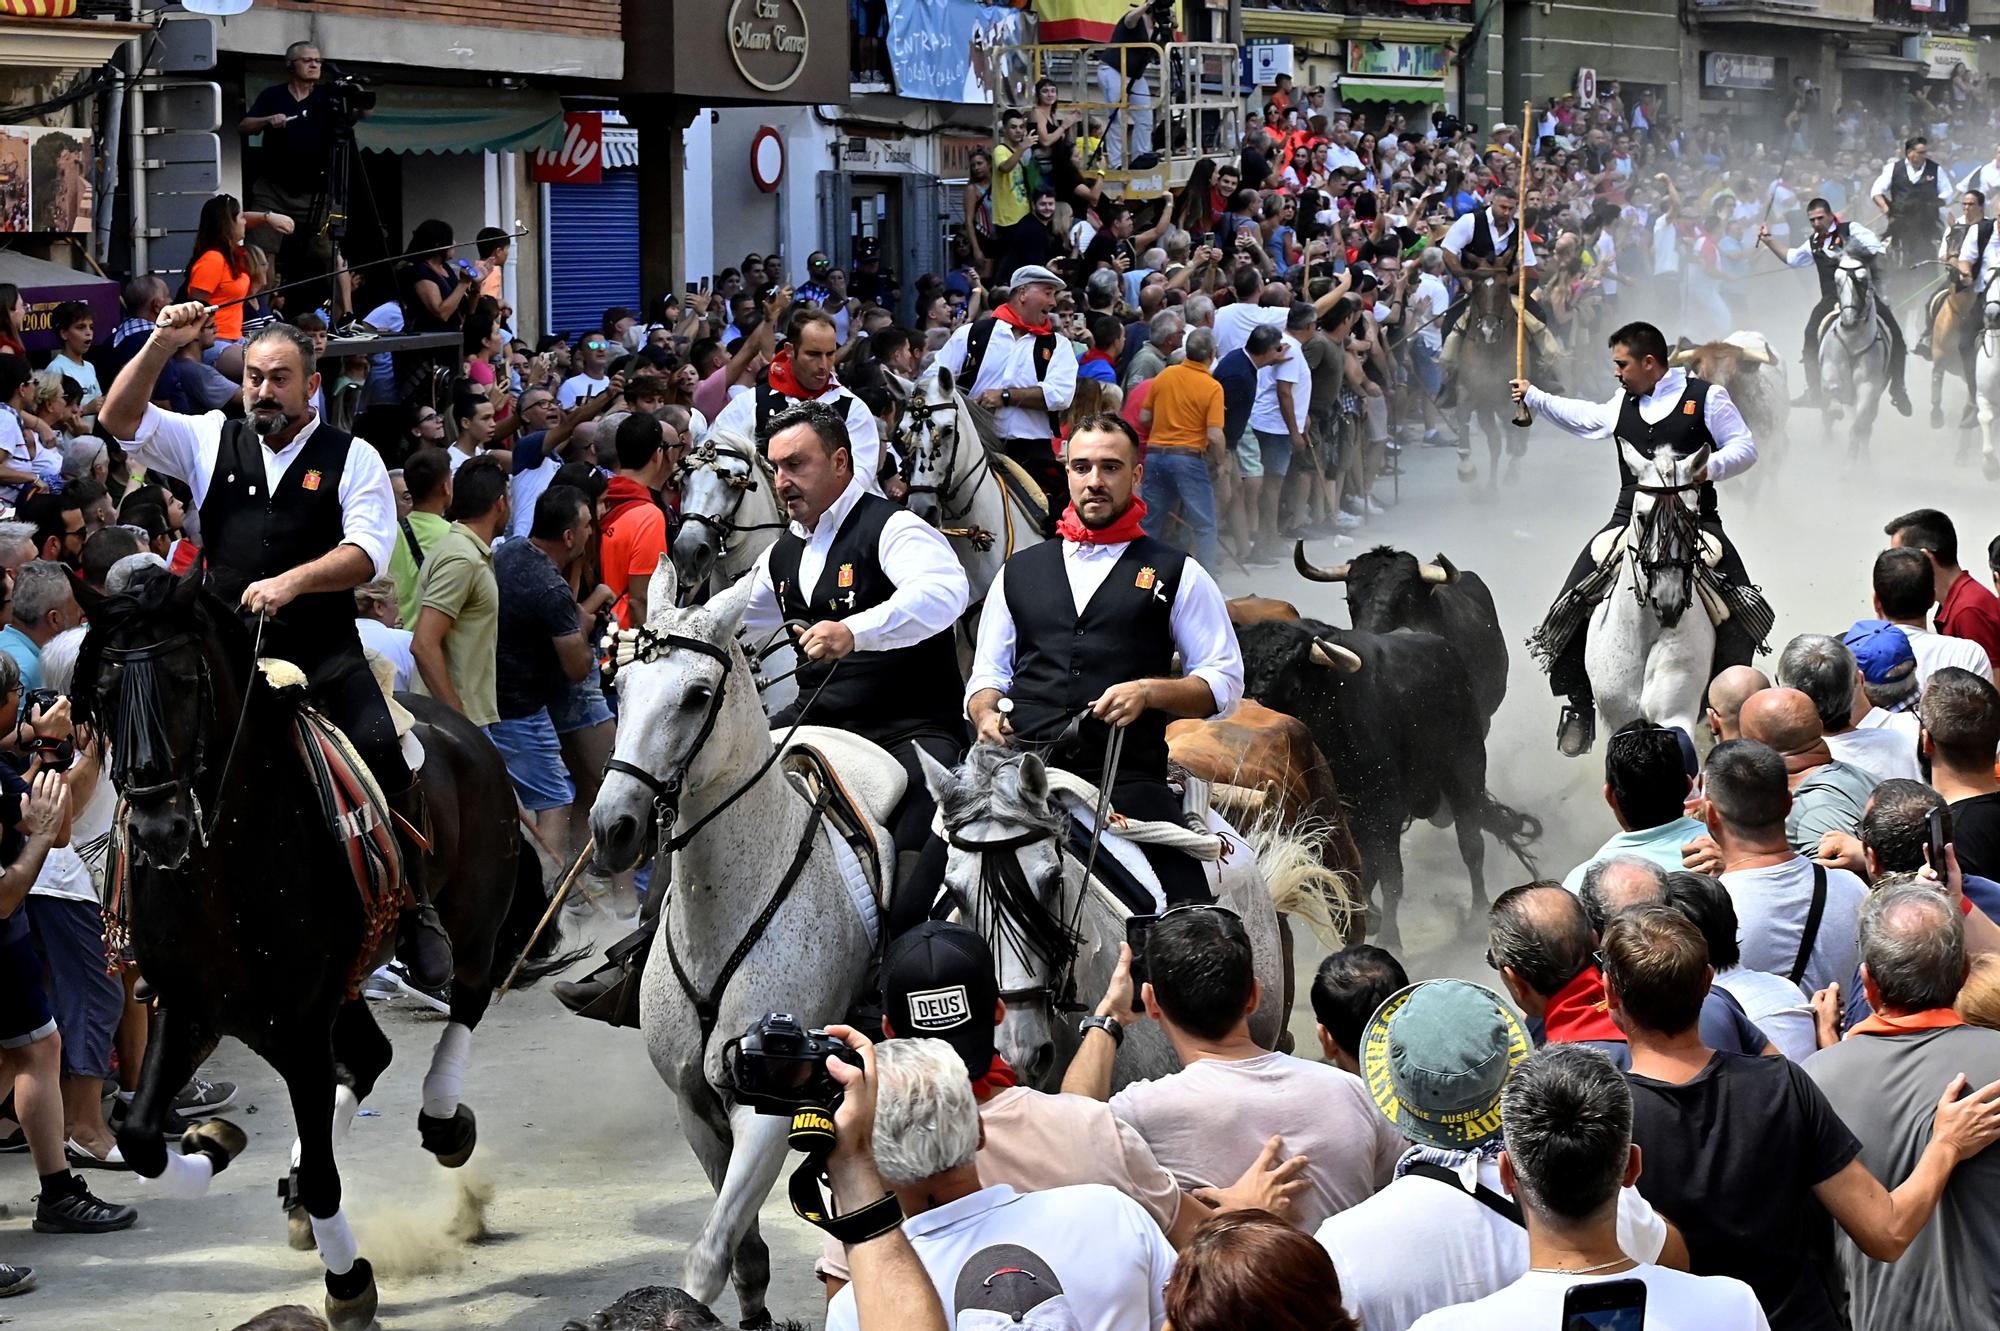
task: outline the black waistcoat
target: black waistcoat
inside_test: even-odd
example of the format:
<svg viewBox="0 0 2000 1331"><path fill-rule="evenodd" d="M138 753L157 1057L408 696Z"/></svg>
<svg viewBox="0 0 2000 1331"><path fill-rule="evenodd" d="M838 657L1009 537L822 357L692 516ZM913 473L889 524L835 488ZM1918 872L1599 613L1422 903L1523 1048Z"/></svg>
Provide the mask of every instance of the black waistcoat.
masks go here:
<svg viewBox="0 0 2000 1331"><path fill-rule="evenodd" d="M1510 255L1516 247L1522 230L1522 220L1516 216L1514 228L1505 246L1497 246L1494 233L1488 219L1489 209L1482 208L1475 212L1473 234L1461 251L1461 258L1470 257L1487 260Z"/></svg>
<svg viewBox="0 0 2000 1331"><path fill-rule="evenodd" d="M210 589L234 606L250 583L287 572L322 557L343 542L343 525L339 489L352 437L320 421L273 491L266 483L265 446L249 423L235 419L224 424L213 476L199 511ZM350 591L302 594L275 615L275 630L266 630L266 653L290 659L310 670L326 655L358 646L353 595Z"/></svg>
<svg viewBox="0 0 2000 1331"><path fill-rule="evenodd" d="M1130 542L1083 610L1077 613L1063 561L1064 543L1056 539L1029 548L1007 561L1005 577L1006 600L1016 628L1012 726L1026 742L1052 741L1072 716L1114 684L1169 675L1174 649L1170 618L1188 557L1183 551L1146 536ZM1128 727L1119 776L1166 779L1166 714L1150 709ZM1050 754L1050 761L1095 781L1101 769L1110 727L1088 717L1073 744Z"/></svg>
<svg viewBox="0 0 2000 1331"><path fill-rule="evenodd" d="M1683 396L1670 413L1656 424L1647 423L1639 412L1639 397L1627 393L1614 434L1618 440L1629 443L1650 458L1662 443L1671 444L1677 457L1686 457L1705 445L1713 447L1716 442L1705 421L1705 408L1712 384L1689 374ZM1633 495L1639 480L1627 463L1621 449L1618 459L1621 487L1617 513L1629 517ZM1697 517L1704 522L1718 521L1714 485L1705 481L1697 492Z"/></svg>
<svg viewBox="0 0 2000 1331"><path fill-rule="evenodd" d="M1906 162L1899 162L1891 171L1887 195L1892 216L1906 209L1919 212L1927 206L1934 215L1938 199L1938 167L1935 161L1927 160L1924 169L1915 181L1908 178Z"/></svg>
<svg viewBox="0 0 2000 1331"><path fill-rule="evenodd" d="M1808 246L1817 271L1822 301L1830 301L1836 298L1834 274L1844 254L1848 238L1848 222L1839 220L1823 234L1815 233L1808 238Z"/></svg>
<svg viewBox="0 0 2000 1331"><path fill-rule="evenodd" d="M796 679L801 699L809 697L826 682L807 716L809 723L846 729L888 746L920 730L962 731L963 684L952 631L947 629L911 646L892 650L851 652L834 672L832 662L801 660ZM785 619L812 622L843 619L886 602L897 588L878 560L883 526L900 508L881 496L864 493L846 516L834 538L815 588L800 587L799 569L806 542L788 529L777 538L769 563L769 574Z"/></svg>

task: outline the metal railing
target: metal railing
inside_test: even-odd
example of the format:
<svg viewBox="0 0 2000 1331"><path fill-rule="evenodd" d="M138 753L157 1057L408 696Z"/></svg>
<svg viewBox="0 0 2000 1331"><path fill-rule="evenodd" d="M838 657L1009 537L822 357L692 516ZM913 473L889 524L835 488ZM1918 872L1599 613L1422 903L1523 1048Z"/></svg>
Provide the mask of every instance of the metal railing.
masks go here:
<svg viewBox="0 0 2000 1331"><path fill-rule="evenodd" d="M1036 83L1045 78L1056 84L1060 113L1066 118L1082 113L1083 120L1071 137L1077 146L1077 167L1086 175L1101 178L1107 191L1131 198L1162 197L1186 181L1195 161L1206 155L1235 153L1241 146L1244 106L1239 90L1241 65L1238 47L1208 42L1107 46L1048 44L1000 48L1003 74L994 106L997 139L1000 116L1010 109L1029 111ZM1120 66L1106 65L1101 53L1150 54L1144 77L1127 82Z"/></svg>

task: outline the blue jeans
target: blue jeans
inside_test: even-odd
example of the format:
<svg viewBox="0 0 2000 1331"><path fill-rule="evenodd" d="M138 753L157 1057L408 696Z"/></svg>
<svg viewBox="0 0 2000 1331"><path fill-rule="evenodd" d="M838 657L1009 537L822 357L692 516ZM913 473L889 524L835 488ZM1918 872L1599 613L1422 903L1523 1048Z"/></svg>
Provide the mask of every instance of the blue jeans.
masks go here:
<svg viewBox="0 0 2000 1331"><path fill-rule="evenodd" d="M1190 453L1156 451L1147 456L1141 494L1148 510L1142 525L1148 535L1188 549L1187 535L1191 532L1193 556L1205 569L1215 570L1217 554L1216 498L1204 458ZM1176 497L1189 532L1177 532L1172 539L1165 534Z"/></svg>

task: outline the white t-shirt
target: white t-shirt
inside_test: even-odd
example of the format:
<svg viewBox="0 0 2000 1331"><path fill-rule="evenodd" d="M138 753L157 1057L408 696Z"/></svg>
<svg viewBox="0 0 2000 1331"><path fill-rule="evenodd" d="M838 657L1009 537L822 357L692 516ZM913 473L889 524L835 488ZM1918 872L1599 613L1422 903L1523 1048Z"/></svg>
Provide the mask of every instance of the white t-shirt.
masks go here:
<svg viewBox="0 0 2000 1331"><path fill-rule="evenodd" d="M1314 1237L1329 1254L1338 1272L1344 1308L1366 1328L1405 1328L1425 1313L1486 1297L1525 1275L1530 1267L1527 1231L1483 1204L1471 1192L1423 1175L1407 1174L1367 1200L1324 1221ZM1634 1187L1621 1188L1617 1217L1619 1248L1637 1260L1655 1261L1666 1244L1667 1224ZM1478 1182L1504 1197L1497 1157L1476 1159Z"/></svg>
<svg viewBox="0 0 2000 1331"><path fill-rule="evenodd" d="M1824 736L1834 760L1859 768L1880 780L1903 779L1922 781L1915 738L1899 728L1870 728L1852 730Z"/></svg>
<svg viewBox="0 0 2000 1331"><path fill-rule="evenodd" d="M1800 949L1814 891L1814 863L1803 856L1794 856L1772 867L1726 871L1720 878L1737 911L1742 966L1789 978ZM1811 993L1835 983L1851 987L1858 963L1858 913L1869 889L1849 870L1827 867L1827 901L1800 986Z"/></svg>
<svg viewBox="0 0 2000 1331"><path fill-rule="evenodd" d="M1257 327L1267 325L1283 329L1287 319L1287 309L1281 306L1267 307L1252 303L1237 302L1222 307L1215 312L1213 325L1216 347L1212 363L1217 364L1232 351L1244 348L1250 335Z"/></svg>
<svg viewBox="0 0 2000 1331"><path fill-rule="evenodd" d="M1413 1325L1410 1331L1498 1331L1503 1328L1560 1330L1566 1293L1574 1286L1630 1279L1641 1279L1647 1287L1644 1331L1769 1331L1769 1322L1748 1285L1731 1277L1694 1275L1656 1266L1644 1265L1628 1271L1589 1275L1532 1271L1501 1291L1480 1300L1428 1314Z"/></svg>
<svg viewBox="0 0 2000 1331"><path fill-rule="evenodd" d="M1805 991L1784 976L1737 966L1716 975L1713 983L1735 998L1750 1021L1762 1031L1784 1056L1797 1063L1817 1052L1817 1028L1815 1015Z"/></svg>
<svg viewBox="0 0 2000 1331"><path fill-rule="evenodd" d="M1187 1191L1232 1184L1257 1157L1271 1135L1283 1135L1285 1156L1304 1155L1310 1160L1303 1176L1311 1186L1296 1199L1293 1222L1310 1232L1328 1216L1364 1200L1389 1182L1407 1143L1379 1113L1360 1078L1328 1065L1274 1052L1243 1060L1202 1059L1167 1077L1130 1084L1110 1099L1112 1113L1138 1130L1160 1162Z"/></svg>
<svg viewBox="0 0 2000 1331"><path fill-rule="evenodd" d="M1944 667L1956 667L1968 670L1991 682L1992 676L1991 663L1984 649L1978 644L1966 639L1939 634L1925 628L1898 623L1897 627L1908 637L1915 657L1919 693L1926 686L1932 673Z"/></svg>
<svg viewBox="0 0 2000 1331"><path fill-rule="evenodd" d="M568 378L559 386L558 395L559 405L566 410L584 398L596 395L608 389L610 382L608 377L595 378L579 373Z"/></svg>
<svg viewBox="0 0 2000 1331"><path fill-rule="evenodd" d="M406 691L410 688L415 669L411 643L414 636L410 630L393 628L371 617L357 617L357 629L364 649L381 655L393 666L395 673L394 690Z"/></svg>
<svg viewBox="0 0 2000 1331"><path fill-rule="evenodd" d="M1163 1290L1176 1258L1157 1225L1137 1203L1104 1185L1078 1185L1024 1195L1001 1183L904 1220L903 1227L940 1296L948 1325L956 1320L955 1293L961 1272L973 1257L996 1245L1018 1245L1039 1256L1054 1274L1080 1331L1160 1331L1165 1321ZM828 1304L826 1331L859 1331L853 1289L849 1285Z"/></svg>
<svg viewBox="0 0 2000 1331"><path fill-rule="evenodd" d="M1312 388L1311 374L1305 364L1302 343L1288 331L1284 336L1290 353L1286 358L1261 368L1250 422L1253 429L1261 433L1288 435L1289 431L1283 416L1278 393L1290 392L1294 421L1302 434L1309 419Z"/></svg>

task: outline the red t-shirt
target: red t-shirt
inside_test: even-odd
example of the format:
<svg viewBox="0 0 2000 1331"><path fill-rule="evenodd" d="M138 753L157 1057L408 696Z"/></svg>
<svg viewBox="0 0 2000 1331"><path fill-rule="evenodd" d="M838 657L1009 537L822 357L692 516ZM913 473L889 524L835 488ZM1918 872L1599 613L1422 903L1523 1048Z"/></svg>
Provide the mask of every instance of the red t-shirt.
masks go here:
<svg viewBox="0 0 2000 1331"><path fill-rule="evenodd" d="M1959 637L1976 643L1987 653L1990 662L2000 667L2000 598L1970 574L1962 572L1939 604L1935 617L1937 631L1948 636Z"/></svg>

